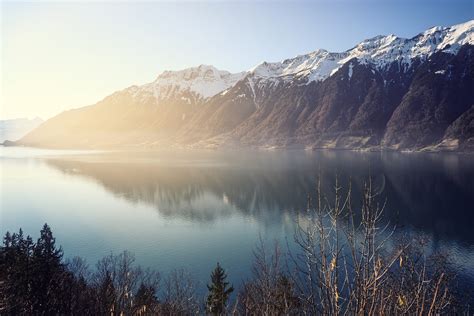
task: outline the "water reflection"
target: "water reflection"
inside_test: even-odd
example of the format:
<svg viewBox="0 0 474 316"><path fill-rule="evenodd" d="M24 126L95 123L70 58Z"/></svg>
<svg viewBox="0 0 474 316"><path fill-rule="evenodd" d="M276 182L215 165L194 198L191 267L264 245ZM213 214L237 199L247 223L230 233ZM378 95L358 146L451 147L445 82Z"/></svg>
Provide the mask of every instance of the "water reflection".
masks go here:
<svg viewBox="0 0 474 316"><path fill-rule="evenodd" d="M386 215L388 220L403 228L424 232L433 237L434 241L448 239L467 245L474 245L474 164L471 156L439 154L362 153L329 151L313 152L216 152L106 153L73 157L46 158L47 164L66 174L88 178L99 183L109 192L132 203L144 203L153 206L162 216L185 219L194 222L206 223L231 216L235 211L257 220L261 226L290 225L295 212L306 209L308 193L314 197L317 177L320 173L323 180L323 191L330 195L335 184L335 174L342 185L351 182L354 199L356 206L365 180L371 174L376 188L387 201Z"/></svg>

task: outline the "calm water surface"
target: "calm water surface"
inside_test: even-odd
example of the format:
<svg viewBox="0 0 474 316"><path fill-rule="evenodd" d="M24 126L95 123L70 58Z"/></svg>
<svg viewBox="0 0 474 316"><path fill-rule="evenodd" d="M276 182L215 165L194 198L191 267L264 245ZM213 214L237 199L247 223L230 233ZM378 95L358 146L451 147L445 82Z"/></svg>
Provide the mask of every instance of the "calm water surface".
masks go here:
<svg viewBox="0 0 474 316"><path fill-rule="evenodd" d="M36 239L42 226L46 221L52 228L67 257L78 256L85 257L92 267L98 259L112 252L117 253L127 249L134 253L139 264L157 269L165 273L175 268L187 268L204 285L217 260L227 269L232 282L237 284L250 275L253 249L259 237L269 241L278 240L285 244L287 238L291 247L297 214L305 209L308 194L314 194L317 175L321 173L325 190L329 193L337 174L341 184L352 183L354 194L360 193L363 182L370 174L380 196L387 200L386 219L398 227L400 232L428 238L430 249L448 251L464 282L474 284L474 156L442 154L361 153L340 151L305 152L301 151L260 152L256 151L224 152L183 151L179 152L103 152L61 151L0 147L1 195L0 234L21 228Z"/></svg>

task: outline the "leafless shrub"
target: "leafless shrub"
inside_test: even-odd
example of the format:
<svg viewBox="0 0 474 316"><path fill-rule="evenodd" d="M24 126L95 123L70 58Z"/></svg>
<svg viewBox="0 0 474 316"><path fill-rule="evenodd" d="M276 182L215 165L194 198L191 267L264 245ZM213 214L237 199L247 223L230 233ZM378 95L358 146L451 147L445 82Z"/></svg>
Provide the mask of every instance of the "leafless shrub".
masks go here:
<svg viewBox="0 0 474 316"><path fill-rule="evenodd" d="M83 278L85 280L89 280L91 277L91 273L89 269L89 266L85 260L81 257L76 256L71 259L67 259L65 262L68 271L72 273L75 277L79 278Z"/></svg>
<svg viewBox="0 0 474 316"><path fill-rule="evenodd" d="M260 238L259 243L254 252L253 279L244 284L238 296L239 309L239 313L247 315L286 315L296 313L298 305L298 299L295 294L292 280L285 274L282 266L284 263L279 245L275 242L272 252L269 253L265 246L264 241Z"/></svg>
<svg viewBox="0 0 474 316"><path fill-rule="evenodd" d="M189 273L182 269L172 271L165 280L163 291L163 301L161 305L161 314L166 315L185 315L200 314L201 308L196 291L196 283Z"/></svg>
<svg viewBox="0 0 474 316"><path fill-rule="evenodd" d="M111 314L130 314L135 310L134 301L134 296L142 284L156 291L158 288L160 277L157 272L150 270L142 270L140 266L135 266L135 256L126 250L118 255L111 254L99 260L96 266L96 272L94 276L94 280L99 294L98 300L104 311Z"/></svg>
<svg viewBox="0 0 474 316"><path fill-rule="evenodd" d="M351 200L351 185L344 191L336 179L334 190L334 199L330 201L321 191L321 180L317 185L317 203L309 200L306 214L299 218L295 238L299 251L290 255L291 263L294 267L292 277L302 305L300 312L305 314L352 315L408 314L433 315L448 311L452 299L448 287L449 280L443 258L439 256L426 257L422 248L409 241L401 242L396 245L389 245L395 228L382 222L385 203L380 204L369 179L364 188L362 203L359 209L354 210ZM428 262L436 263L429 267Z"/></svg>

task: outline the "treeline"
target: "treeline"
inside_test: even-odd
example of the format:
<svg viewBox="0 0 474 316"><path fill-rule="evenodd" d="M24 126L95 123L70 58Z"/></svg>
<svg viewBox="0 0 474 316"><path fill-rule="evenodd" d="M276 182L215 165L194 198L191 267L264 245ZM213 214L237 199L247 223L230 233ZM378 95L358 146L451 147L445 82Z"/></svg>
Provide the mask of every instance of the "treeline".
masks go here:
<svg viewBox="0 0 474 316"><path fill-rule="evenodd" d="M468 301L456 292L455 277L449 268L448 256L424 251L425 241L402 240L394 243L393 227L382 221L383 205L378 202L369 180L360 207L352 207L350 185L346 190L336 184L332 200L322 194L318 182L318 197L316 201L308 200L307 210L300 216L294 238L297 250L283 252L277 243L269 249L261 240L254 252L253 277L246 281L236 290L226 280L228 276L220 264L211 272L206 295L200 295L195 280L185 270L176 270L164 277L154 270L142 268L135 264L134 256L129 252L107 256L97 262L95 269L90 269L82 258L64 260L62 248L58 247L49 226L45 224L36 241L22 232L5 234L0 252L0 315L183 315L202 314L223 315L227 314L244 315L385 315L411 314L424 315L447 314L469 314Z"/></svg>

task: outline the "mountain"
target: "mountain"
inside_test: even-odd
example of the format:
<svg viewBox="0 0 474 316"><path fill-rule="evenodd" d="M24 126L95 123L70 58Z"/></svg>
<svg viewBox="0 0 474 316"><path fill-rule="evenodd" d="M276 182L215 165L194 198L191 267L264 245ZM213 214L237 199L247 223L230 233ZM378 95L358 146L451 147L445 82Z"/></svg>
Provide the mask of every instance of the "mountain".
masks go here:
<svg viewBox="0 0 474 316"><path fill-rule="evenodd" d="M365 40L345 52L337 53L319 50L279 62L264 62L247 71L234 74L204 65L179 71L164 71L154 82L121 90L90 106L64 112L46 122L20 140L18 144L45 147L79 147L96 148L126 146L171 146L204 147L244 146L272 148L277 147L415 150L457 150L470 151L474 149L473 115L474 95L474 20L448 27L434 27L409 39L401 38L394 35L378 36Z"/></svg>
<svg viewBox="0 0 474 316"><path fill-rule="evenodd" d="M0 120L0 142L3 142L7 140L14 141L19 139L40 125L44 121L40 118L37 117L33 119L23 118L4 120Z"/></svg>

